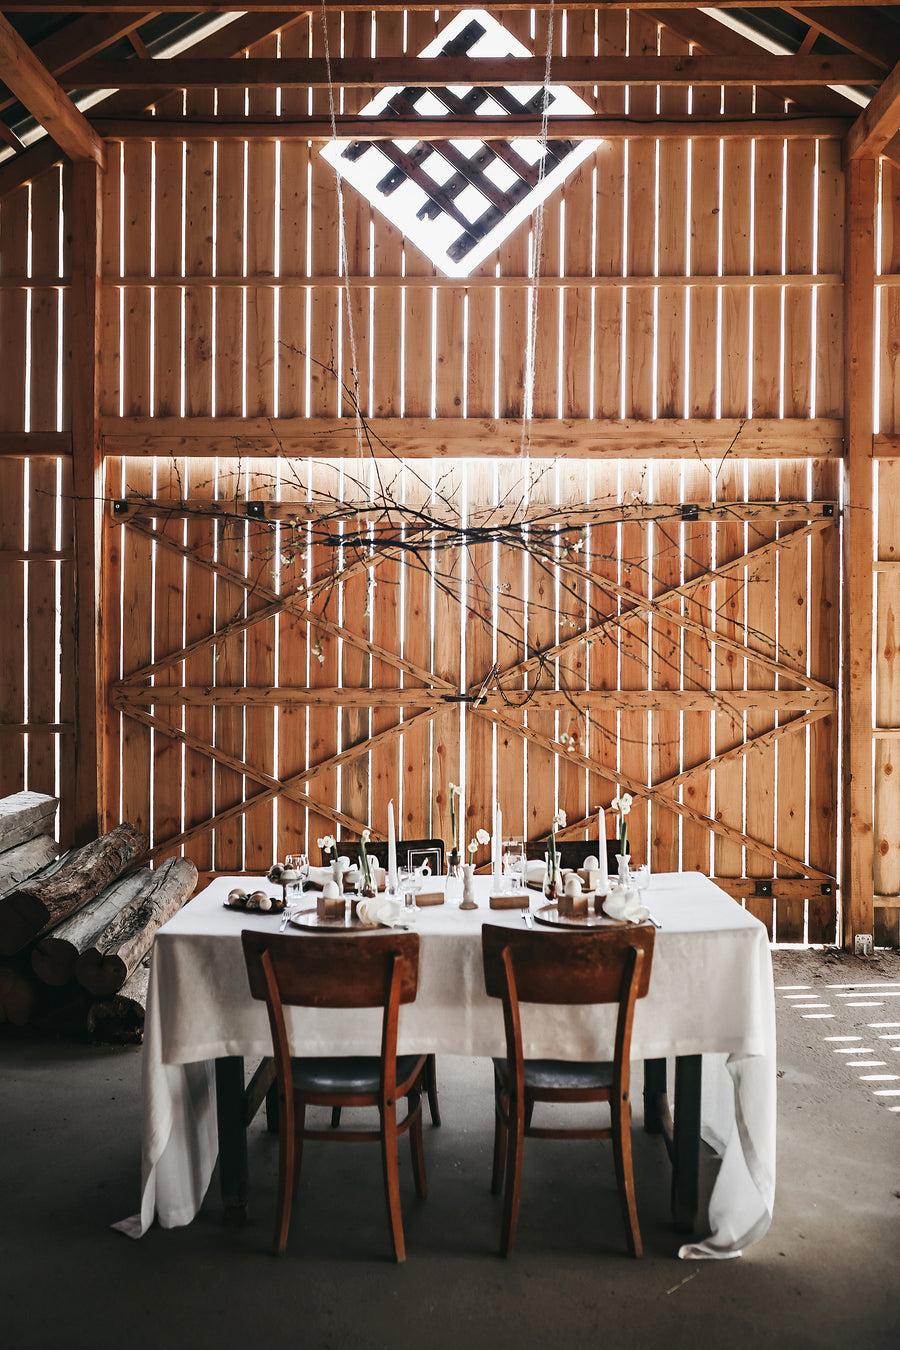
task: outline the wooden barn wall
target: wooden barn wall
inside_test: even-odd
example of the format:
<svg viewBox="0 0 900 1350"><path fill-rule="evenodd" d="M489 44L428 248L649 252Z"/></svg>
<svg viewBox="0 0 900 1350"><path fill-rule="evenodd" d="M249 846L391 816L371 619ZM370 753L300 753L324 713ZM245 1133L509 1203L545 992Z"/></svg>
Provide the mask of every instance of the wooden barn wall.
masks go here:
<svg viewBox="0 0 900 1350"><path fill-rule="evenodd" d="M335 416L349 411L338 377L350 374L352 330L362 410L367 417L520 417L530 314L531 224L522 225L466 285L427 284L435 269L348 188L344 201L349 273L369 283L351 288L350 321L340 282L335 178L313 144L188 140L112 144L106 180L103 405L106 416ZM811 280L841 273L843 190L838 141L753 139L608 140L546 205L534 388L534 415L552 418L840 418L842 411L841 283ZM3 623L1 788L68 792L71 758L73 624L69 468L66 458L0 459L0 617ZM108 813L145 823L158 843L251 795L262 784L241 770L251 750L262 778L292 773L396 722L396 708L166 704L146 708L193 739L193 746L110 710ZM446 711L324 775L314 788L333 810L383 829L384 802L394 794L406 831L447 833L446 786L465 756L469 824L484 823L496 787L507 819L532 836L546 829L556 801L576 819L609 795L613 783L572 769L539 744ZM157 524L231 570L230 582L126 526L108 530L106 633L121 676L186 645L257 602L236 578L259 574L251 530L194 519ZM65 235L58 207L65 180L56 170L0 203L0 432L65 431ZM465 686L483 666L556 641L587 604L556 595L547 610L465 624L456 595L392 563L369 594L364 575L342 582L331 603L381 648L395 639L405 660ZM694 805L834 876L837 764L834 716L688 783ZM549 502L838 500L839 464L814 454L801 460L575 461L535 468L533 493ZM809 678L838 683L838 544L834 530L746 572L740 584L697 591L696 610L727 606L720 622L732 632L773 636ZM186 686L303 684L327 689L406 680L347 642L317 642L317 633L284 617L190 657L158 680ZM340 497L373 491L372 463L153 457L151 444L139 458L109 460L110 495L309 497L321 484ZM751 708L740 728L722 714L679 709L591 713L580 728L584 748L603 744L605 760L656 783L776 726L774 714ZM778 536L781 524L658 527L629 523L593 540L586 565L621 579L636 562L648 595ZM576 676L588 686L676 691L761 682L719 652L713 671L701 641L660 620L645 649L622 629L614 643L588 649ZM182 845L203 870L256 869L299 839L313 840L335 820L278 794ZM775 877L786 869L658 805L637 809L632 829L658 865L700 866L727 877ZM876 726L897 731L894 653L897 461L879 461ZM516 470L505 464L420 462L400 470L396 490L408 502L447 489L470 509L503 499ZM556 29L567 51L688 50L646 19L577 11ZM896 831L896 735L876 735L876 891L888 900L900 893ZM879 286L878 431L899 435L900 287ZM800 886L774 897L743 896L784 940L833 938L833 908ZM626 111L709 114L767 112L766 95L740 91L633 91ZM231 119L276 107L273 91L198 93L160 106L167 116L213 108ZM345 15L331 51L399 50L403 16L383 15L372 39L367 16ZM897 274L897 175L885 173L880 224L880 272ZM491 557L495 596L534 593L533 564L517 555ZM321 31L299 23L252 54L322 54ZM433 15L409 14L406 48L419 50L434 33ZM563 714L529 714L534 729L551 739L570 729ZM282 90L280 112L309 107L307 94ZM897 909L883 904L880 931L896 940ZM459 559L458 586L487 561ZM543 51L518 12L507 25ZM603 92L601 106L624 114L624 95ZM215 764L195 746L205 742L223 750ZM309 552L290 566L314 569Z"/></svg>
<svg viewBox="0 0 900 1350"><path fill-rule="evenodd" d="M0 456L0 725L0 796L27 789L60 797L59 838L70 840L73 826L74 734L74 598L71 460L64 456L19 457L14 453ZM57 168L0 201L0 435L14 452L18 444L15 433L23 433L19 449L69 428L69 394L61 377L65 355L67 247L62 221L68 178Z"/></svg>
<svg viewBox="0 0 900 1350"><path fill-rule="evenodd" d="M814 530L791 550L766 550L730 576L671 603L673 618L625 622L604 642L562 645L571 633L624 605L517 552L485 544L419 567L396 557L349 577L316 603L329 621L460 690L543 649L563 646L551 664L557 689L646 691L620 711L536 706L518 718L529 734L454 706L422 715L405 731L306 780L301 772L397 725L399 689L422 689L424 679L287 613L203 645L227 620L252 615L266 593L309 578L325 561L320 543L281 550L283 533L177 516L154 521L174 549L127 521L110 524L107 629L123 678L190 646L186 659L163 666L154 679L176 692L140 702L143 718L110 711L110 811L146 825L158 847L174 838L203 871L252 870L335 829L352 839L352 821L384 832L387 800L396 800L404 834L448 834L447 783L464 781L467 827L487 825L496 795L508 828L534 838L546 831L557 804L577 823L610 797L619 771L644 784L675 783L673 811L659 796L634 808L633 850L659 867L696 867L723 877L781 940L834 940L836 871L837 719L834 709L786 735L771 692L737 713L685 698L691 691L791 689L838 683L838 527ZM357 384L364 417L521 418L530 322L531 221L520 226L468 283L447 284L397 230L348 188L343 204L351 285L349 313L341 281L336 179L314 144L159 140L111 145L106 199L103 412L109 417L332 417L353 412L343 386ZM546 204L535 358L534 413L539 418L833 418L842 416L842 181L838 141L753 139L609 140ZM109 460L110 493L168 499L367 500L388 480L399 500L415 504L449 496L465 514L508 500L523 472L519 462L306 461L216 456L153 457L151 442L140 456ZM592 500L606 504L838 500L840 465L808 444L803 459L532 462L528 499L563 511ZM589 531L584 569L651 597L775 541L792 525L772 519L749 524L612 524ZM344 51L398 50L403 17L383 15L376 28L345 15ZM684 625L692 617L737 641L783 654L799 680L763 670ZM321 30L298 25L255 50L257 55L321 53ZM230 693L240 686L322 689L322 702L283 704ZM234 117L273 109L273 92L219 93L218 112ZM593 19L577 13L565 25L568 51L593 50ZM394 699L370 708L329 693L370 683ZM623 50L624 15L600 16L601 48ZM434 33L433 15L410 14L406 45L419 50ZM766 112L765 96L725 91L725 112ZM693 91L693 113L717 112L721 91ZM632 16L629 42L657 42L657 29ZM687 93L662 90L659 111L686 112ZM653 111L657 91L631 90L630 112ZM757 736L759 749L689 772ZM601 756L610 776L588 774L578 755ZM813 880L798 881L778 853L802 860ZM308 107L306 94L282 90L279 108ZM178 691L221 688L224 693L183 703ZM513 14L508 23L528 41L528 15ZM190 95L189 110L213 106L208 93ZM623 96L603 95L611 111L624 112ZM733 834L716 833L703 818L726 822ZM294 777L293 797L270 787ZM566 734L575 753L553 754ZM664 50L688 50L665 34Z"/></svg>

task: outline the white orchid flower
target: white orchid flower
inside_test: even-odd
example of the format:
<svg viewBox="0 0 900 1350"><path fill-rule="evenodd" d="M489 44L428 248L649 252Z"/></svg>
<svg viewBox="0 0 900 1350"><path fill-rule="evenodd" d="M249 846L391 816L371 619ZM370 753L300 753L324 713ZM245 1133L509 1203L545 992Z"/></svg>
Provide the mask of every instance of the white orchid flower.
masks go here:
<svg viewBox="0 0 900 1350"><path fill-rule="evenodd" d="M478 845L485 845L490 843L490 835L485 829L480 828L476 831L475 838Z"/></svg>
<svg viewBox="0 0 900 1350"><path fill-rule="evenodd" d="M564 810L558 810L554 816L553 821L553 828L554 832L558 829L562 828L566 826L566 814Z"/></svg>

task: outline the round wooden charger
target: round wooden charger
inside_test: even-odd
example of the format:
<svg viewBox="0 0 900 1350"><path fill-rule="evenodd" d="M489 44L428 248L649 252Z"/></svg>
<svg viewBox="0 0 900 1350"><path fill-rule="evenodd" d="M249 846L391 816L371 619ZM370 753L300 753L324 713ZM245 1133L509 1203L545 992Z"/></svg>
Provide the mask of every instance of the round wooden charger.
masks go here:
<svg viewBox="0 0 900 1350"><path fill-rule="evenodd" d="M623 926L627 921L613 919L605 915L590 913L579 916L561 916L556 904L547 904L533 911L533 916L536 921L545 925L555 927L577 929L584 929Z"/></svg>

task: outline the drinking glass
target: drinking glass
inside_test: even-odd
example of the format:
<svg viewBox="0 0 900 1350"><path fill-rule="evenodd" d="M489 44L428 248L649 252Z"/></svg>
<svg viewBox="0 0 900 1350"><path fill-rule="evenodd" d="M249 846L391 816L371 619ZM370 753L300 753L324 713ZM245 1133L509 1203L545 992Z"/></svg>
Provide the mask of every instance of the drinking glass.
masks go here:
<svg viewBox="0 0 900 1350"><path fill-rule="evenodd" d="M519 838L504 840L502 857L504 877L511 891L516 892L525 885L525 863L524 842Z"/></svg>
<svg viewBox="0 0 900 1350"><path fill-rule="evenodd" d="M403 900L404 907L411 912L417 912L416 896L423 888L423 874L421 869L413 867L405 866L399 871L399 893Z"/></svg>

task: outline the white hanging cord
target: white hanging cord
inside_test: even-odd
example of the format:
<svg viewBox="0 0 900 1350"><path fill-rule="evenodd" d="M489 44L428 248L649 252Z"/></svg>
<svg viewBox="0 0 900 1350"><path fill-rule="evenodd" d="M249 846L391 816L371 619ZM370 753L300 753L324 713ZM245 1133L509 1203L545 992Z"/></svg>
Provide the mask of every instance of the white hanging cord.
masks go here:
<svg viewBox="0 0 900 1350"><path fill-rule="evenodd" d="M538 321L538 304L545 202L542 198L536 209L533 236L532 280L530 288L531 306L531 318L529 339L526 355L526 366L523 396L523 418L520 450L523 456L530 456L532 439L532 427ZM539 163L536 191L541 192L546 170L548 136L549 100L555 12L555 0L550 0L548 22L540 139L541 153Z"/></svg>
<svg viewBox="0 0 900 1350"><path fill-rule="evenodd" d="M346 241L342 176L338 167L337 177L340 258L346 305L346 319L351 351L351 372L353 384L357 445L360 458L364 453L364 438L361 412L356 337L353 322L347 247ZM321 14L328 87L329 105L333 145L338 143L336 119L325 0L322 0Z"/></svg>

